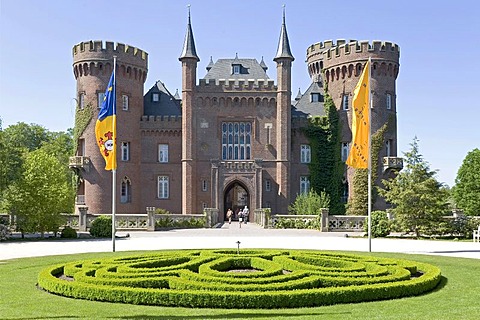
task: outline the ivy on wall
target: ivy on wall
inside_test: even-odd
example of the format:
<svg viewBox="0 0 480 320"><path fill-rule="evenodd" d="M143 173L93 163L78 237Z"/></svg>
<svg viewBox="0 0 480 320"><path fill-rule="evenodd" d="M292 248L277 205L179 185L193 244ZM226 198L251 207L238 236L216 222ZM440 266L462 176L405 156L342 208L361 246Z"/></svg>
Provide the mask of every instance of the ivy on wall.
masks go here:
<svg viewBox="0 0 480 320"><path fill-rule="evenodd" d="M326 116L317 116L309 118L308 126L304 130L304 134L309 140L311 148L311 163L309 164L310 178L310 184L312 189L319 193L323 191L327 193L330 198L330 214L345 214L345 207L341 201L342 189L342 181L344 169L344 164L341 160L341 150L340 125L338 113L332 98L327 94L325 94L324 107Z"/></svg>
<svg viewBox="0 0 480 320"><path fill-rule="evenodd" d="M353 196L349 203L347 213L350 215L365 215L368 211L368 169L355 169L353 180ZM389 127L388 123L385 123L379 130L372 135L371 140L372 171L372 203L374 203L377 196L377 190L373 186L378 177L379 163L380 159L379 157L380 151L383 147L385 134Z"/></svg>
<svg viewBox="0 0 480 320"><path fill-rule="evenodd" d="M83 133L90 122L92 118L94 113L91 104L87 104L83 109L80 109L77 105L75 119L75 124L73 132L74 151L75 153L78 147L78 141L80 137Z"/></svg>

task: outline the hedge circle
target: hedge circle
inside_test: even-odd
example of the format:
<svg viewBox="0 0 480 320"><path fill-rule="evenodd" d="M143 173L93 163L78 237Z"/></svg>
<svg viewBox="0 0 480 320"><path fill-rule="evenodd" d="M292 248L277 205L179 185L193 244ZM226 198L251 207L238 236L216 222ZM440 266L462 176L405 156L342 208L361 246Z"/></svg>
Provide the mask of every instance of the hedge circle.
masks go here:
<svg viewBox="0 0 480 320"><path fill-rule="evenodd" d="M242 250L239 255L235 250L177 250L111 258L80 261L47 267L39 274L38 285L46 291L68 297L101 301L149 305L216 308L280 308L307 307L388 299L418 295L434 289L441 280L441 270L433 265L408 260L383 258L330 252L299 250Z"/></svg>

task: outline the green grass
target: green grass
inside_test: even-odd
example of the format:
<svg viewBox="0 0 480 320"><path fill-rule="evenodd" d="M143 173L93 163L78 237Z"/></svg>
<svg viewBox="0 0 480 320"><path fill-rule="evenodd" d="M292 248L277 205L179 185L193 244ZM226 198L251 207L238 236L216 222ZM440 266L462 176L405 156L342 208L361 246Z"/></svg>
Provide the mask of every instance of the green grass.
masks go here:
<svg viewBox="0 0 480 320"><path fill-rule="evenodd" d="M377 253L364 253L372 256L400 258L433 264L441 268L444 277L439 288L430 293L421 296L392 300L354 304L345 304L313 308L268 310L228 309L202 309L174 308L120 304L78 300L57 296L38 290L35 286L39 272L49 265L79 260L125 255L125 251L121 253L94 253L9 260L0 262L0 319L157 319L273 319L277 318L300 319L447 319L477 319L480 312L480 261L475 259L452 258L448 257L417 255Z"/></svg>

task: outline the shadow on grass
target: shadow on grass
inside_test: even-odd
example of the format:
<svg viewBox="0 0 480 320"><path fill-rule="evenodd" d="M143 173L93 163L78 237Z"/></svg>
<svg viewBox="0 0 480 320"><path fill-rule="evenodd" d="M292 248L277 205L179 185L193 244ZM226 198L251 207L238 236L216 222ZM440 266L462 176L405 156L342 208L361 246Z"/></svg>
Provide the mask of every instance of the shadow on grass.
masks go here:
<svg viewBox="0 0 480 320"><path fill-rule="evenodd" d="M301 312L289 314L283 313L256 313L252 312L240 313L230 313L226 312L221 314L215 315L207 314L203 315L200 313L196 315L192 316L179 315L177 316L172 315L166 316L151 316L143 315L120 317L114 319L123 319L146 320L186 319L231 319L242 318L255 319L253 318L280 317L285 318L292 317L307 316L320 317L322 316L327 317L330 315L344 315L351 314L351 312L323 312L301 313Z"/></svg>

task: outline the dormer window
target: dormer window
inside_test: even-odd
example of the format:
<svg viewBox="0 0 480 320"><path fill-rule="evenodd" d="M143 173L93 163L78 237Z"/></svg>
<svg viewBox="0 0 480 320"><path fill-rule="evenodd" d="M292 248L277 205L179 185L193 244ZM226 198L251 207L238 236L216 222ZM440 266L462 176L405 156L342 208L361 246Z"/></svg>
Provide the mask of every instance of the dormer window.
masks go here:
<svg viewBox="0 0 480 320"><path fill-rule="evenodd" d="M240 74L241 66L242 65L233 65L233 70L232 74Z"/></svg>
<svg viewBox="0 0 480 320"><path fill-rule="evenodd" d="M152 101L155 102L159 102L159 93L152 93Z"/></svg>
<svg viewBox="0 0 480 320"><path fill-rule="evenodd" d="M311 93L311 102L323 102L322 97L320 93Z"/></svg>

